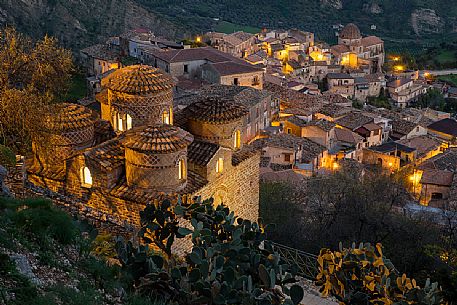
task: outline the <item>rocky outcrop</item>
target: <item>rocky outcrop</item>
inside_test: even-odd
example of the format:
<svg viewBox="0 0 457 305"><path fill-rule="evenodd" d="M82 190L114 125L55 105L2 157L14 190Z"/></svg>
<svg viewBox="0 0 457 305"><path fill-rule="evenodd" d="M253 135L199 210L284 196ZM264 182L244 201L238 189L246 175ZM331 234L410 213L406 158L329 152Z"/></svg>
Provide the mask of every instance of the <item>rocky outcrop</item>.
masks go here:
<svg viewBox="0 0 457 305"><path fill-rule="evenodd" d="M428 34L433 34L442 33L444 30L445 21L441 17L437 15L436 11L431 9L425 9L417 9L412 12L411 17L411 25L414 31L417 35Z"/></svg>
<svg viewBox="0 0 457 305"><path fill-rule="evenodd" d="M376 2L369 2L371 3L367 3L363 4L363 10L368 13L373 14L379 14L383 13L383 10L381 6Z"/></svg>
<svg viewBox="0 0 457 305"><path fill-rule="evenodd" d="M320 0L322 6L329 7L339 10L343 9L343 1L341 0Z"/></svg>

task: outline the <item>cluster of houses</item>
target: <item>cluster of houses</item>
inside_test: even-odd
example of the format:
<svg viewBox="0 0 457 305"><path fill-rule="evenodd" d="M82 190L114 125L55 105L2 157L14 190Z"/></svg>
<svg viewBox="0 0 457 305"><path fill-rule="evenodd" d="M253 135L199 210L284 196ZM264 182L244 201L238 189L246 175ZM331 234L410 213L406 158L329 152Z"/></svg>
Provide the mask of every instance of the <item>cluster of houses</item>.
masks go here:
<svg viewBox="0 0 457 305"><path fill-rule="evenodd" d="M244 107L246 114L240 117L239 131L245 144L242 151L261 152L259 167L260 178L270 176L274 173L293 173L302 177L338 171L343 160L351 160L367 167L377 167L389 173L403 170L410 173L411 191L421 204L444 207L457 183L457 122L450 114L429 109L417 109L407 107L433 87L415 73L407 74L385 75L382 70L385 59L384 42L376 36L362 36L356 24L348 24L339 32L337 45L332 46L316 41L313 33L296 30L263 31L257 34L238 32L230 34L211 32L200 37L208 46L193 48L157 37L145 30L137 30L112 38L105 43L82 50L82 57L87 67L89 86L98 104L105 105L110 98L108 80L113 72L134 62L138 62L161 71L170 76L175 82L173 89L173 105L169 112L174 114L174 125L185 126L189 109L198 102L213 103L217 101L230 101ZM382 95L390 98L394 110L365 105L362 109L353 108L353 101L365 102L370 98Z"/></svg>

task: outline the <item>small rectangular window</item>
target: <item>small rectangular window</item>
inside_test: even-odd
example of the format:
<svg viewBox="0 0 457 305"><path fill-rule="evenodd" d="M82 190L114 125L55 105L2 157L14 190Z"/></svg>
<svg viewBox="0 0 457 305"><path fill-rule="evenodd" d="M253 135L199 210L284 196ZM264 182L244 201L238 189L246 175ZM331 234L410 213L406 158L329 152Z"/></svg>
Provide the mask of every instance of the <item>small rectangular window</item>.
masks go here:
<svg viewBox="0 0 457 305"><path fill-rule="evenodd" d="M233 83L235 85L239 85L239 79L238 78L234 78Z"/></svg>
<svg viewBox="0 0 457 305"><path fill-rule="evenodd" d="M184 66L184 73L187 74L188 74L188 66L186 63Z"/></svg>
<svg viewBox="0 0 457 305"><path fill-rule="evenodd" d="M223 163L223 158L219 158L217 161L216 166L216 172L218 173L222 173L224 164Z"/></svg>

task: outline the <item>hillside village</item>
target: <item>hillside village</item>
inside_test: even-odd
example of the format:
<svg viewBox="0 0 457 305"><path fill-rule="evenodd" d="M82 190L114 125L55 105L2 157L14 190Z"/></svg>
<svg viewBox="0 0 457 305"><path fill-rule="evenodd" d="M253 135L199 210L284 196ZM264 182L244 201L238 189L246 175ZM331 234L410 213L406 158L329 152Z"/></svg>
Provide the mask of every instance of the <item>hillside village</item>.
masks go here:
<svg viewBox="0 0 457 305"><path fill-rule="evenodd" d="M340 161L348 159L368 167L379 166L386 172L411 172L411 192L418 203L427 206L445 208L456 188L455 164L448 164L455 156L457 123L451 114L431 109L414 107L415 103L430 90L436 90L450 98L455 98L456 88L444 83L430 81L429 75L424 75L395 64L398 58L386 58L383 40L375 36L363 36L355 23L340 28L337 46L315 41L313 33L296 30L267 30L255 35L242 32L227 34L212 32L196 37L196 46L184 45L163 39L146 30L135 30L98 45L80 50L87 72L90 95L83 103L101 106L102 119L110 122L116 133L136 126L135 119L129 109L119 109L117 113L104 114L105 109L113 108L110 79L128 70L127 58L133 63L144 65L131 69L158 68L174 80L173 101L168 101L170 109L162 114L164 123L171 123L185 129L190 109L205 102L209 108L226 100L246 110L246 115L241 118L240 135L244 147L215 143L235 150L248 151L260 151L260 180L265 175L288 172L305 176L324 174L338 169ZM388 109L374 106L368 101L382 96L387 100ZM393 62L393 70L385 71L386 61Z"/></svg>
<svg viewBox="0 0 457 305"><path fill-rule="evenodd" d="M339 41L334 46L315 40L314 33L298 30L264 30L257 34L208 32L186 42L175 42L154 34L154 29L136 29L80 50L79 61L84 70L87 95L75 103L66 102L53 105L45 116L44 123L32 136L31 155L17 156L17 164L10 176L0 170L0 193L19 198L32 194L46 196L74 215L80 215L106 230L130 237L145 225L144 210L168 200L179 207L212 198L214 206L224 204L237 216L253 224L259 220L261 184L267 182L304 185L311 178L328 177L348 168L357 168L357 180L363 177L403 175L408 197L406 206L394 206L395 212L407 214L419 210L437 214L454 209L457 201L457 114L420 106L426 96L437 93L450 100L457 99L457 86L434 79L432 72L413 71L402 65L399 58L387 56L383 39L363 35L357 25L351 23L337 28ZM194 235L182 234L183 228L167 249L169 256L193 253ZM308 283L303 284L309 290L303 297L310 304L324 304L316 287ZM190 218L180 224L197 228ZM332 298L325 304L336 304ZM306 193L297 202L305 201Z"/></svg>

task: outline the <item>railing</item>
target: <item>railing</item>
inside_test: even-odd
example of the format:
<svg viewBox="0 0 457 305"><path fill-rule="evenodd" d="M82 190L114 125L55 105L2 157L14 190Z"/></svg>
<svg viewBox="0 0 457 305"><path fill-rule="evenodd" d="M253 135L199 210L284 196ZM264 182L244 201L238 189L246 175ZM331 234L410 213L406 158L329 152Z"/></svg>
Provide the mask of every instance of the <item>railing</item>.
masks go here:
<svg viewBox="0 0 457 305"><path fill-rule="evenodd" d="M287 264L292 265L297 265L299 271L298 272L299 275L311 280L315 280L318 273L318 269L317 256L306 252L302 251L283 245L271 242L273 248Z"/></svg>

